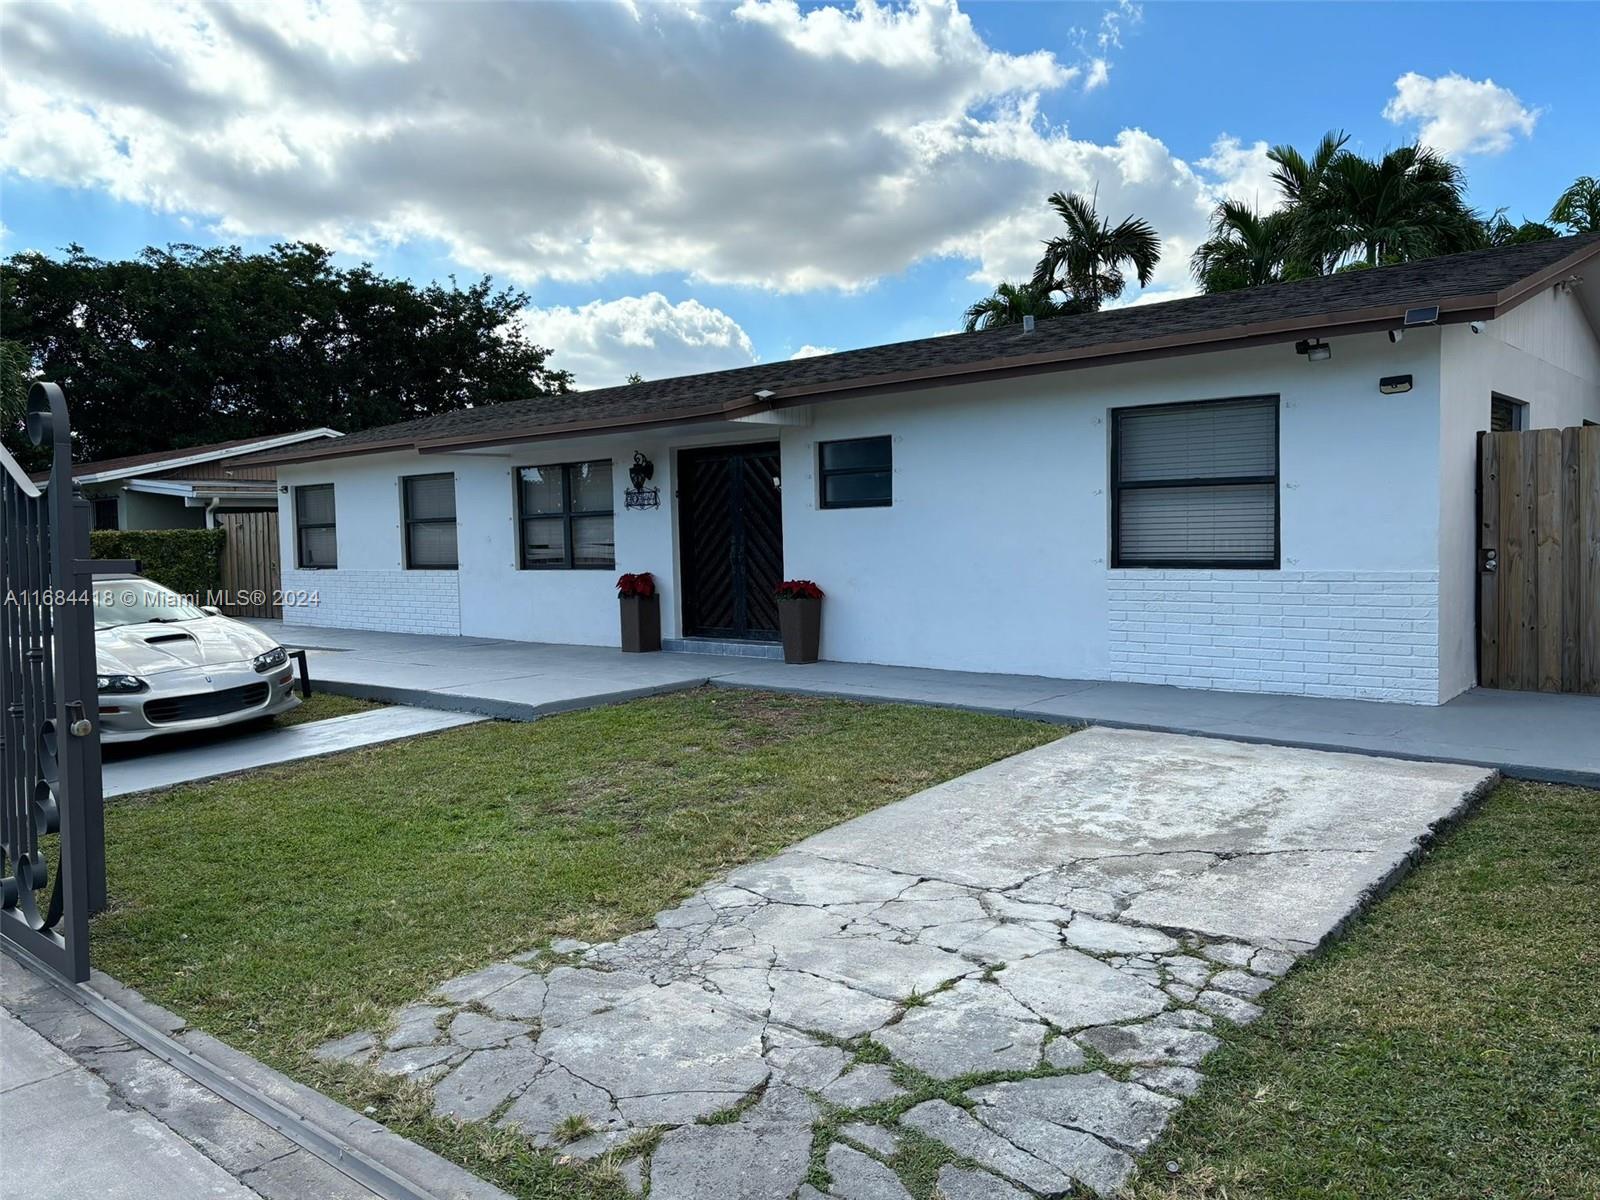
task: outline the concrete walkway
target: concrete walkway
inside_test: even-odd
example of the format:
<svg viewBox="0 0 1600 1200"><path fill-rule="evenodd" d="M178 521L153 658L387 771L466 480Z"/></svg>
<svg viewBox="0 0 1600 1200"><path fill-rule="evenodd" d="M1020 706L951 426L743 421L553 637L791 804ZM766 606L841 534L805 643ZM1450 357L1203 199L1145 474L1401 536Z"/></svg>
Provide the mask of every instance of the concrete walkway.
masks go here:
<svg viewBox="0 0 1600 1200"><path fill-rule="evenodd" d="M1493 767L1515 777L1600 786L1600 697L1476 689L1437 707L1349 700L1207 691L1152 685L989 674L832 662L797 667L763 660L673 653L626 655L615 649L299 627L253 621L287 645L309 648L313 678L347 694L519 720L674 690L710 684L953 707L1066 723L1086 723L1203 735L1256 742Z"/></svg>
<svg viewBox="0 0 1600 1200"><path fill-rule="evenodd" d="M939 1186L946 1197L1115 1195L1201 1077L1220 1022L1249 1023L1272 983L1405 871L1434 832L1458 817L1495 779L1490 771L1124 730L1090 729L981 769L822 833L769 860L741 868L656 918L654 928L600 946L564 941L438 984L379 1028L354 1032L318 1049L325 1060L367 1067L430 1087L436 1115L495 1124L578 1159L610 1155L637 1192L648 1179L652 1200L910 1200L892 1160L911 1129L984 1169L946 1167ZM956 1106L937 1085L909 1091L896 1062L936 1081L986 1075ZM826 1115L839 1134L829 1145L814 1145L814 1124ZM1131 1070L1126 1082L1093 1067L1090 1052ZM805 1182L817 1154L831 1179L824 1192ZM639 1138L665 1128L657 1146L643 1155Z"/></svg>
<svg viewBox="0 0 1600 1200"><path fill-rule="evenodd" d="M122 747L103 764L104 796L110 797L192 782L242 771L340 752L476 722L482 718L474 714L399 705L240 735L219 734L200 740L189 738L174 744L154 738L148 746Z"/></svg>
<svg viewBox="0 0 1600 1200"><path fill-rule="evenodd" d="M351 1163L359 1156L387 1177L381 1195L424 1195L444 1200L512 1200L507 1194L414 1143L210 1037L99 972L77 988L61 987L3 953L0 959L0 1195L52 1200L83 1197L110 1200L301 1200L380 1200L380 1193L361 1183ZM172 1063L186 1056L203 1061L238 1087L271 1101L282 1118L275 1126L204 1085ZM116 1006L170 1041L159 1053L133 1040L86 1006L85 997ZM321 1155L306 1148L313 1130L325 1147Z"/></svg>
<svg viewBox="0 0 1600 1200"><path fill-rule="evenodd" d="M156 1196L180 1200L255 1200L256 1194L148 1113L119 1104L104 1081L0 1008L0 1159L4 1164L6 1194L21 1197L95 1197L99 1200L147 1200Z"/></svg>

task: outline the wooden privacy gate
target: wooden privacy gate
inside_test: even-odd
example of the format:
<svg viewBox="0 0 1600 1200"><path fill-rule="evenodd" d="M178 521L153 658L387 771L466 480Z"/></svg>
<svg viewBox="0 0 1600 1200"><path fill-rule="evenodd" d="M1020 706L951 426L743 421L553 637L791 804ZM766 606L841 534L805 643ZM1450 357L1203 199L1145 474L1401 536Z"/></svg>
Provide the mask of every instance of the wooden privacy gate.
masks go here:
<svg viewBox="0 0 1600 1200"><path fill-rule="evenodd" d="M278 513L274 509L218 513L217 521L227 535L221 558L221 580L227 603L221 606L229 616L281 618L282 610L280 601L281 579Z"/></svg>
<svg viewBox="0 0 1600 1200"><path fill-rule="evenodd" d="M1600 694L1600 426L1479 434L1479 682L1483 687Z"/></svg>

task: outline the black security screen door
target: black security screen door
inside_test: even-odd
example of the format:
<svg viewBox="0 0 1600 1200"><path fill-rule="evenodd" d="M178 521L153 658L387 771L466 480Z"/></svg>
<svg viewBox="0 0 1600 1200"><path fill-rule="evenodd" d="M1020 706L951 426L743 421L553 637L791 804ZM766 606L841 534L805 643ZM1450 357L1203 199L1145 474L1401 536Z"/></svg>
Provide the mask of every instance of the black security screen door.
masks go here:
<svg viewBox="0 0 1600 1200"><path fill-rule="evenodd" d="M683 612L685 635L758 640L778 639L778 613L773 591L782 576L782 538L779 446L767 444L682 452L679 458L679 505L684 584Z"/></svg>

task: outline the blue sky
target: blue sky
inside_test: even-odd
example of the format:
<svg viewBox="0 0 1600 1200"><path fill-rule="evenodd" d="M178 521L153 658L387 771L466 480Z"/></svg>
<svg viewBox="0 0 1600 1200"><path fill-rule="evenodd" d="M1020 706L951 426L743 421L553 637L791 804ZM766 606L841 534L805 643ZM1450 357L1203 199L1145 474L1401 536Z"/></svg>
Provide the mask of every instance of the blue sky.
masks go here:
<svg viewBox="0 0 1600 1200"><path fill-rule="evenodd" d="M1052 221L1041 201L1049 190L1098 190L1108 216L1146 215L1170 241L1151 299L1186 293L1185 261L1217 196L1242 192L1268 199L1261 150L1281 140L1309 148L1327 128L1344 127L1360 150L1377 152L1429 130L1467 171L1475 205L1539 219L1573 177L1600 171L1600 91L1592 82L1600 5L1023 3L838 6L747 0L742 5L423 5L301 0L245 8L120 2L6 6L0 17L9 75L0 89L0 214L7 251L79 243L104 258L175 240L263 247L278 239L309 236L417 280L489 273L530 293L529 326L587 386L786 357L805 347L843 348L945 332L994 279L1023 273Z"/></svg>

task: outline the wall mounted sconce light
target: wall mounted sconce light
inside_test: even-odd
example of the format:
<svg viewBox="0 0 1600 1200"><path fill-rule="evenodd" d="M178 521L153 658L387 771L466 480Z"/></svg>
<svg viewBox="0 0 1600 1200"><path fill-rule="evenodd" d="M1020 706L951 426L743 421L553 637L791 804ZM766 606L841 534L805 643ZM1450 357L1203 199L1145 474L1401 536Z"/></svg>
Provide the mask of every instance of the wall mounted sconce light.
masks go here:
<svg viewBox="0 0 1600 1200"><path fill-rule="evenodd" d="M1302 339L1295 344L1296 353L1304 356L1311 362L1325 361L1331 358L1331 346L1326 342L1320 339Z"/></svg>
<svg viewBox="0 0 1600 1200"><path fill-rule="evenodd" d="M627 469L632 487L624 493L625 509L650 509L659 507L659 488L645 486L654 474L654 466L650 459L641 452L635 452L632 465Z"/></svg>

